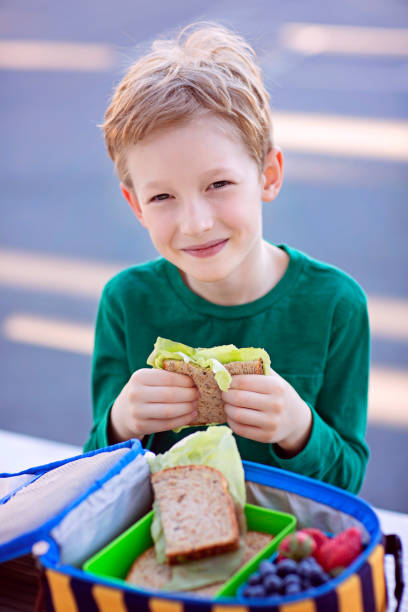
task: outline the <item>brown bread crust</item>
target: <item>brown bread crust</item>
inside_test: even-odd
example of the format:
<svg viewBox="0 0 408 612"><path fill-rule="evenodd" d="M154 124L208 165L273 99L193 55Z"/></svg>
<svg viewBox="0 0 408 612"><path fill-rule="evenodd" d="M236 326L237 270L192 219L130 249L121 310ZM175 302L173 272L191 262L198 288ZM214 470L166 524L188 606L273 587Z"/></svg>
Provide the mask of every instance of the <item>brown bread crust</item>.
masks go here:
<svg viewBox="0 0 408 612"><path fill-rule="evenodd" d="M195 420L188 425L191 426L206 425L213 423L226 423L226 416L224 410L224 403L222 400L222 393L215 380L214 374L208 369L203 369L193 364L178 360L167 359L163 361L163 369L170 371L189 375L193 380L198 389L199 393L198 406L197 405L198 414ZM262 359L246 362L232 362L224 365L231 375L244 374L254 374L263 375L264 371Z"/></svg>
<svg viewBox="0 0 408 612"><path fill-rule="evenodd" d="M163 589L164 585L170 581L172 577L172 568L166 564L159 564L156 559L156 554L154 546L148 549L134 561L125 580L134 585L146 588L157 589ZM245 535L245 550L243 558L237 571L262 549L269 544L273 537L271 534L253 531L248 531ZM221 587L224 582L218 582L213 584L198 588L191 593L201 596L211 597L215 595Z"/></svg>
<svg viewBox="0 0 408 612"><path fill-rule="evenodd" d="M155 547L152 546L139 556L132 565L125 580L132 584L146 588L158 589L162 589L165 584L171 580L171 573L172 571L169 565L165 564L159 564L157 561Z"/></svg>
<svg viewBox="0 0 408 612"><path fill-rule="evenodd" d="M240 534L233 501L228 490L228 482L219 470L205 465L188 465L164 469L152 475L151 480L156 500L158 504L166 543L166 560L170 566L189 560L198 559L238 549Z"/></svg>

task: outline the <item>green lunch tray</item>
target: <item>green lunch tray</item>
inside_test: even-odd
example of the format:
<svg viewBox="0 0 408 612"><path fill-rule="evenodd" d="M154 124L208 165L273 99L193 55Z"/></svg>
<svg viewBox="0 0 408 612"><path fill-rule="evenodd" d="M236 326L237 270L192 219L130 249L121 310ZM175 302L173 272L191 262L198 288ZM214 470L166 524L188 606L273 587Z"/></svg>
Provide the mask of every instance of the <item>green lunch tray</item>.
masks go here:
<svg viewBox="0 0 408 612"><path fill-rule="evenodd" d="M140 587L125 582L126 575L136 558L154 544L151 535L151 525L154 513L151 511L108 545L83 564L83 570L106 579L120 587L126 586L137 589ZM271 556L285 536L295 530L296 520L293 515L272 510L258 506L246 504L245 509L248 530L253 530L273 534L273 540L227 580L217 593L215 598L224 597L233 597L239 587L256 569L260 561Z"/></svg>

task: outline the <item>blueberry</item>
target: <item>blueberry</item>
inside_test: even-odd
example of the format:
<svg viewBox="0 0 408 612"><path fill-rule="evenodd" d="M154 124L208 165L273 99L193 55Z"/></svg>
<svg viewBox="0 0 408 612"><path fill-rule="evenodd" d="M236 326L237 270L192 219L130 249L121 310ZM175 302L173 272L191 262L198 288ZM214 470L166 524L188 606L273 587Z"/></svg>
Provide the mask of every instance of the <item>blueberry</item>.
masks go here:
<svg viewBox="0 0 408 612"><path fill-rule="evenodd" d="M318 586L322 584L327 581L326 575L324 571L319 567L317 567L312 569L311 573L310 578L311 583L315 586Z"/></svg>
<svg viewBox="0 0 408 612"><path fill-rule="evenodd" d="M277 574L282 577L288 574L292 574L297 573L298 568L297 563L293 560L288 558L279 562L277 566Z"/></svg>
<svg viewBox="0 0 408 612"><path fill-rule="evenodd" d="M262 560L264 561L261 561L258 568L259 574L260 574L262 578L263 576L276 573L276 567L271 561L267 560Z"/></svg>
<svg viewBox="0 0 408 612"><path fill-rule="evenodd" d="M310 556L305 559L308 563L310 567L322 569L320 565L314 557Z"/></svg>
<svg viewBox="0 0 408 612"><path fill-rule="evenodd" d="M249 578L247 582L248 585L253 586L258 585L262 582L261 577L259 574L252 574Z"/></svg>
<svg viewBox="0 0 408 612"><path fill-rule="evenodd" d="M285 593L286 595L299 593L302 590L300 582L299 583L291 582L289 583L288 583L285 589Z"/></svg>
<svg viewBox="0 0 408 612"><path fill-rule="evenodd" d="M309 579L314 569L312 565L313 564L310 564L307 558L301 561L298 565L298 572L301 577L307 579Z"/></svg>
<svg viewBox="0 0 408 612"><path fill-rule="evenodd" d="M266 594L264 589L262 585L257 585L253 586L248 586L244 589L242 595L246 598L258 598L265 597Z"/></svg>
<svg viewBox="0 0 408 612"><path fill-rule="evenodd" d="M299 586L301 583L301 577L297 574L287 574L283 579L283 583L285 587L289 584L294 583L298 584Z"/></svg>
<svg viewBox="0 0 408 612"><path fill-rule="evenodd" d="M330 580L331 576L322 570L321 574L322 582L321 582L322 584L325 583Z"/></svg>
<svg viewBox="0 0 408 612"><path fill-rule="evenodd" d="M283 586L283 582L281 578L275 574L276 575L270 574L264 577L263 584L264 588L267 594L271 595L274 594L280 594L282 590Z"/></svg>

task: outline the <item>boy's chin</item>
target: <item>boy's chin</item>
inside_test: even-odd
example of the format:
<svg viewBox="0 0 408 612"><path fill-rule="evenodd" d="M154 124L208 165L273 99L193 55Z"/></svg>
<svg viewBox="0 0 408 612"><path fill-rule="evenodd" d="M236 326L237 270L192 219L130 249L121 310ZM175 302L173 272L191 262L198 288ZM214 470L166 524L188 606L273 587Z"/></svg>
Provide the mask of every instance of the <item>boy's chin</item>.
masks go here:
<svg viewBox="0 0 408 612"><path fill-rule="evenodd" d="M224 268L224 266L211 269L203 269L199 270L186 268L182 269L179 266L179 270L183 279L187 285L191 285L189 281L207 284L213 284L220 283L226 280L231 274L232 270Z"/></svg>

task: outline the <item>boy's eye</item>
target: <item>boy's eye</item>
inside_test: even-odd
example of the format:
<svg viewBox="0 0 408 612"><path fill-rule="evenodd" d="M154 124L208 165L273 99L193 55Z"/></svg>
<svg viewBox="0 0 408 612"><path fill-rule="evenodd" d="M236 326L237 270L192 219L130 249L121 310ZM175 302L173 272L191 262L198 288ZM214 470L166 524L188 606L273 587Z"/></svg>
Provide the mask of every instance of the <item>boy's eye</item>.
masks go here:
<svg viewBox="0 0 408 612"><path fill-rule="evenodd" d="M164 200L170 197L169 194L165 193L163 193L152 197L151 200L152 201L159 201Z"/></svg>
<svg viewBox="0 0 408 612"><path fill-rule="evenodd" d="M217 181L213 183L209 186L215 189L219 189L229 184L229 181L223 180L221 181Z"/></svg>

